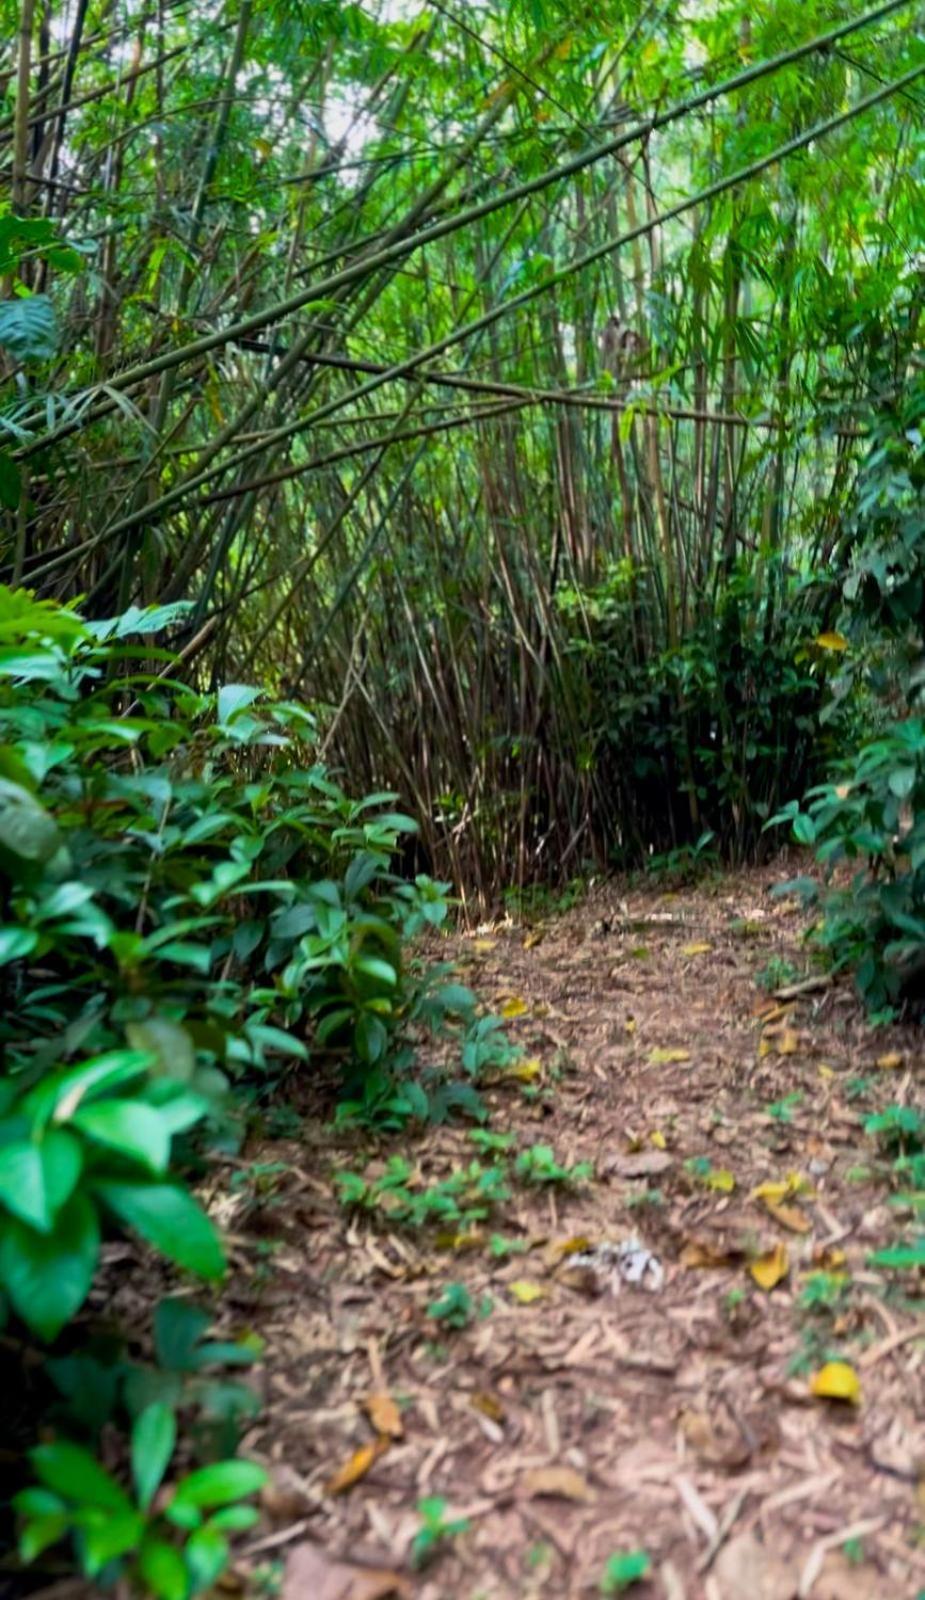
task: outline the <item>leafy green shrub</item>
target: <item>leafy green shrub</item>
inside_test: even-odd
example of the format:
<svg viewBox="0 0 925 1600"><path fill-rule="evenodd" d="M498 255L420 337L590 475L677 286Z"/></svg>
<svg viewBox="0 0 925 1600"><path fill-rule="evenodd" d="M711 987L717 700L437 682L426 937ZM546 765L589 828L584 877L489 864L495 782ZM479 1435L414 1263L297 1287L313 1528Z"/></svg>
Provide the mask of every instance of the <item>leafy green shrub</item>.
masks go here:
<svg viewBox="0 0 925 1600"><path fill-rule="evenodd" d="M811 847L829 875L842 863L860 864L848 884L829 884L822 889L811 879L795 880L807 903L821 903L822 918L815 935L831 956L836 969L851 967L866 1003L877 1012L894 1006L925 974L925 719L909 718L863 746L856 755L838 765L831 781L810 790L804 803L792 802L771 819L773 824L789 823L795 840Z"/></svg>
<svg viewBox="0 0 925 1600"><path fill-rule="evenodd" d="M481 1110L473 1084L451 1082L448 1067L429 1062L416 1079L416 1050L428 1034L452 1033L461 1049L477 1025L472 993L409 953L409 940L447 917L447 886L421 876L408 883L391 869L398 845L415 827L384 792L352 801L313 757L311 713L240 684L200 694L176 678L176 659L151 638L177 621L184 608L134 609L115 621L91 624L69 610L0 587L0 1316L11 1310L40 1341L53 1342L86 1302L107 1230L134 1233L180 1268L217 1283L226 1269L220 1238L186 1181L213 1143L234 1143L247 1109L308 1060L354 1115L372 1121ZM251 1360L254 1351L205 1339L211 1316L182 1302L166 1301L155 1314L155 1369L75 1344L47 1369L61 1396L56 1416L92 1446L107 1415L129 1428L136 1487L133 1497L80 1446L59 1440L33 1452L39 1484L18 1497L24 1559L71 1535L85 1575L118 1574L167 1600L181 1600L212 1583L227 1555L226 1535L252 1515L234 1502L257 1485L256 1468L231 1462L197 1468L166 1500L158 1487L172 1455L177 1413L193 1426L192 1441L206 1457L232 1449L252 1397L214 1369Z"/></svg>
<svg viewBox="0 0 925 1600"><path fill-rule="evenodd" d="M214 1462L184 1475L168 1495L155 1501L173 1457L176 1440L176 1418L168 1404L154 1402L138 1415L130 1439L132 1491L127 1491L85 1448L62 1440L39 1445L30 1454L38 1483L19 1492L13 1503L23 1523L19 1546L22 1559L29 1562L65 1537L73 1538L79 1568L88 1579L126 1577L135 1589L163 1600L183 1600L210 1587L228 1564L228 1533L251 1527L258 1516L255 1508L242 1503L265 1484L267 1474L256 1464L241 1460Z"/></svg>
<svg viewBox="0 0 925 1600"><path fill-rule="evenodd" d="M613 855L624 865L643 864L653 853L661 868L686 874L714 858L744 860L758 849L764 821L783 801L801 793L819 772L825 748L820 738L819 717L826 694L823 653L806 647L816 634L826 585L795 579L777 556L756 565L739 564L724 575L699 616L688 619L680 641L670 649L651 645L662 634L662 619L651 603L651 572L619 562L606 580L590 590L560 590L557 601L563 623L572 633L568 653L583 668L592 766L613 801L620 828Z"/></svg>

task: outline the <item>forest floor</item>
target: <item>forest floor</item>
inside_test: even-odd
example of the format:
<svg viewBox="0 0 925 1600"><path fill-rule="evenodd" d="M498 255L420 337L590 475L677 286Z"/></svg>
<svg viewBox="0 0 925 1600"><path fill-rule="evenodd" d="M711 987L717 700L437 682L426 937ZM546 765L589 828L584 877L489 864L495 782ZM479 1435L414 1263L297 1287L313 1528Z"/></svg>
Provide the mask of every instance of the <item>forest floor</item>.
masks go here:
<svg viewBox="0 0 925 1600"><path fill-rule="evenodd" d="M773 867L677 890L605 886L537 932L510 924L448 942L462 979L505 1013L524 1060L503 1070L486 1093L494 1133L514 1135L510 1152L478 1149L466 1129L437 1126L418 1140L331 1139L330 1127L247 1152L253 1178L230 1221L237 1276L222 1304L266 1339L266 1414L246 1444L274 1465L266 1518L239 1570L270 1582L285 1559L284 1600L372 1600L392 1594L428 1600L523 1600L625 1592L639 1600L909 1600L925 1589L925 1330L915 1276L871 1264L870 1255L909 1236L891 1158L863 1127L886 1104L921 1104L923 1036L910 1028L871 1029L848 983L811 988L789 1000L772 995L809 971L799 906L769 892L787 869ZM394 1212L474 1160L505 1171L510 1191L485 1220L399 1225ZM396 1152L415 1168L398 1201L385 1190L375 1210L344 1209L330 1180L337 1166L380 1181ZM466 1520L468 1528L440 1539L419 1571L411 1562L423 1499L444 1499L443 1521ZM550 1146L559 1169L592 1162L594 1177L541 1182L514 1171L517 1154ZM458 1330L427 1312L449 1284L460 1321ZM813 1394L812 1377L835 1358L822 1383L835 1397ZM547 1155L531 1156L534 1179L550 1175Z"/></svg>

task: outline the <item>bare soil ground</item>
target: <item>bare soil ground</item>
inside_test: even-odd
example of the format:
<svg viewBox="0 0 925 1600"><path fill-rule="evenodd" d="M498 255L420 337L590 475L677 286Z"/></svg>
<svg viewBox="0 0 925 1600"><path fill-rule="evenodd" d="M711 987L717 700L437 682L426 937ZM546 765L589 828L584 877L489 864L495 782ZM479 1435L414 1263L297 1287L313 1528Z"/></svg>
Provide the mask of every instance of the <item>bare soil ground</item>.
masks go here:
<svg viewBox="0 0 925 1600"><path fill-rule="evenodd" d="M418 1140L334 1139L328 1127L247 1152L248 1160L286 1166L261 1189L258 1178L230 1220L236 1277L223 1303L231 1320L266 1339L266 1413L246 1445L273 1466L265 1523L240 1559L237 1581L253 1594L280 1589L287 1600L374 1600L394 1593L426 1600L537 1600L598 1594L610 1557L644 1550L651 1573L627 1592L641 1600L914 1600L925 1587L925 1339L921 1276L872 1267L869 1255L909 1234L892 1165L863 1126L886 1103L921 1104L923 1037L916 1029L870 1029L848 985L811 987L788 1001L768 995L808 971L799 907L770 897L776 867L678 890L603 888L541 931L508 926L449 941L462 975L489 1005L505 1009L525 1059L486 1090L492 1130L514 1134L514 1151L551 1145L561 1166L593 1162L593 1180L532 1185L510 1177L511 1197L475 1226L397 1227L388 1213L345 1210L331 1185L335 1166L380 1176L391 1152L411 1158L419 1192L475 1158L490 1166L461 1127L435 1127ZM634 1286L574 1258L635 1237L662 1265L663 1284ZM419 1572L409 1561L421 1499L435 1495L469 1530L444 1540ZM475 1314L466 1328L448 1330L426 1312L449 1282L465 1285ZM859 1401L814 1395L812 1377L834 1357L833 1385L860 1383ZM514 1244L515 1254L492 1254L492 1235Z"/></svg>

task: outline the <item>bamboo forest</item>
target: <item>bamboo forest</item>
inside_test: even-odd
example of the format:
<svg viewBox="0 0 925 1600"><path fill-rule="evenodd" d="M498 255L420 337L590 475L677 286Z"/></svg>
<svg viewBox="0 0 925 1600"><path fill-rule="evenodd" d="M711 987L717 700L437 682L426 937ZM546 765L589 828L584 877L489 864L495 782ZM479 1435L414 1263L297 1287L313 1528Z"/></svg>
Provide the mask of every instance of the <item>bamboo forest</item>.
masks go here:
<svg viewBox="0 0 925 1600"><path fill-rule="evenodd" d="M0 0L0 1600L900 1600L925 1600L925 14L913 0Z"/></svg>

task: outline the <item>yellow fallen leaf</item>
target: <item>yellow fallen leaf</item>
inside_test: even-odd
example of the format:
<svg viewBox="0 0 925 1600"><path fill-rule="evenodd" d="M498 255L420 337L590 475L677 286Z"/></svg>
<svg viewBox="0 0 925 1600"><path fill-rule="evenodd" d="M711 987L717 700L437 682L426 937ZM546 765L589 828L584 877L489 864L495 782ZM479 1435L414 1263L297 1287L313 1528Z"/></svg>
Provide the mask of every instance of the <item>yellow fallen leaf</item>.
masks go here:
<svg viewBox="0 0 925 1600"><path fill-rule="evenodd" d="M634 1034L637 1028L637 1024L635 1018L628 1018L624 1024L625 1031L629 1034Z"/></svg>
<svg viewBox="0 0 925 1600"><path fill-rule="evenodd" d="M762 1037L759 1042L759 1050L758 1048L759 1059L764 1059L772 1053L773 1049L773 1041Z"/></svg>
<svg viewBox="0 0 925 1600"><path fill-rule="evenodd" d="M723 1193L732 1193L736 1186L736 1181L732 1172L726 1169L710 1170L704 1179L705 1185L708 1189Z"/></svg>
<svg viewBox="0 0 925 1600"><path fill-rule="evenodd" d="M510 1295L520 1304L527 1305L545 1297L547 1291L543 1286L528 1280L516 1280L507 1285Z"/></svg>
<svg viewBox="0 0 925 1600"><path fill-rule="evenodd" d="M379 1457L388 1449L390 1441L387 1436L379 1436L375 1440L355 1451L345 1464L325 1483L325 1492L331 1495L336 1495L346 1492L366 1475Z"/></svg>
<svg viewBox="0 0 925 1600"><path fill-rule="evenodd" d="M811 1183L800 1172L790 1171L783 1180L766 1180L751 1191L751 1198L776 1203L801 1194L810 1196L813 1192Z"/></svg>
<svg viewBox="0 0 925 1600"><path fill-rule="evenodd" d="M504 1076L525 1083L531 1083L543 1075L543 1066L541 1060L537 1057L531 1057L515 1063L505 1071Z"/></svg>
<svg viewBox="0 0 925 1600"><path fill-rule="evenodd" d="M650 1052L649 1059L650 1064L666 1064L686 1062L690 1060L690 1052L682 1048L655 1048Z"/></svg>
<svg viewBox="0 0 925 1600"><path fill-rule="evenodd" d="M792 1030L785 1029L777 1039L776 1044L777 1054L785 1056L795 1054L800 1050L800 1036Z"/></svg>
<svg viewBox="0 0 925 1600"><path fill-rule="evenodd" d="M504 1001L500 1009L501 1016L506 1020L513 1020L526 1014L529 1009L524 999L518 996L512 996Z"/></svg>
<svg viewBox="0 0 925 1600"><path fill-rule="evenodd" d="M749 1270L755 1282L768 1293L789 1274L789 1259L786 1247L783 1243L778 1243L771 1249L765 1252L750 1263Z"/></svg>
<svg viewBox="0 0 925 1600"><path fill-rule="evenodd" d="M487 954L493 951L497 946L497 941L492 939L482 938L473 940L472 949L479 954Z"/></svg>
<svg viewBox="0 0 925 1600"><path fill-rule="evenodd" d="M820 1076L827 1081L834 1079L835 1075L834 1069L824 1063L819 1063L817 1069Z"/></svg>
<svg viewBox="0 0 925 1600"><path fill-rule="evenodd" d="M522 942L522 946L524 950L529 950L539 945L545 936L545 930L540 928L536 928L527 933Z"/></svg>
<svg viewBox="0 0 925 1600"><path fill-rule="evenodd" d="M713 948L711 944L707 942L693 942L682 947L682 955L689 957L693 957L710 952Z"/></svg>
<svg viewBox="0 0 925 1600"><path fill-rule="evenodd" d="M829 1361L810 1378L810 1389L812 1394L818 1397L842 1401L857 1405L861 1402L861 1386L859 1377L853 1366L848 1363L840 1361Z"/></svg>
<svg viewBox="0 0 925 1600"><path fill-rule="evenodd" d="M904 1062L904 1056L899 1052L894 1051L885 1054L878 1058L875 1064L877 1068L885 1070L897 1069L902 1067Z"/></svg>
<svg viewBox="0 0 925 1600"><path fill-rule="evenodd" d="M403 1438L404 1429L399 1409L394 1399L387 1392L374 1392L367 1396L361 1404L377 1434L387 1436L393 1439Z"/></svg>
<svg viewBox="0 0 925 1600"><path fill-rule="evenodd" d="M649 1133L649 1142L657 1149L663 1151L667 1148L667 1142L665 1136L661 1131L656 1129Z"/></svg>
<svg viewBox="0 0 925 1600"><path fill-rule="evenodd" d="M838 631L826 631L816 636L815 641L817 646L828 651L843 652L847 650L849 646L847 638Z"/></svg>

